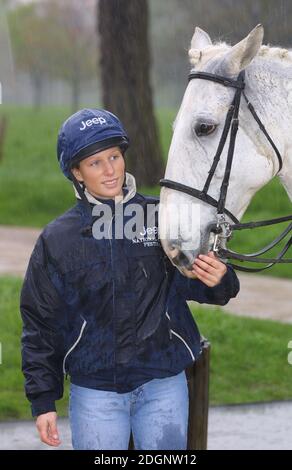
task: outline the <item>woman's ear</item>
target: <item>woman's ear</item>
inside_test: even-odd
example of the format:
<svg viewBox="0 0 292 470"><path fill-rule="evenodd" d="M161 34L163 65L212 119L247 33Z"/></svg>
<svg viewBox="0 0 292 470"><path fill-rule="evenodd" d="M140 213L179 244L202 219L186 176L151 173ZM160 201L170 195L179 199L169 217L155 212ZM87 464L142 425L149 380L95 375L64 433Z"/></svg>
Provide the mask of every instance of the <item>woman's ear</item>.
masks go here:
<svg viewBox="0 0 292 470"><path fill-rule="evenodd" d="M71 170L76 179L81 183L83 182L83 179L79 168L74 167L72 168L71 169Z"/></svg>

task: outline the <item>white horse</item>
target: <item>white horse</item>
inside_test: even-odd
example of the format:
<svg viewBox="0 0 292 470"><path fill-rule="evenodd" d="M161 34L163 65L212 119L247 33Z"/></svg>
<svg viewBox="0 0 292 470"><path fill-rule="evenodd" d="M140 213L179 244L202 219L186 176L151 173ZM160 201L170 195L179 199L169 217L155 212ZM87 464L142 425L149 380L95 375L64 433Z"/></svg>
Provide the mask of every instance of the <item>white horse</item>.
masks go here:
<svg viewBox="0 0 292 470"><path fill-rule="evenodd" d="M245 69L245 92L282 156L283 166L278 174L279 162L275 152L249 111L246 103L242 98L239 110L239 127L235 145L235 149L225 207L240 220L255 193L277 174L292 201L292 52L285 49L262 46L263 27L258 25L241 41L232 47L224 43L213 44L208 34L199 28L195 29L189 52L190 61L193 67L191 72L205 72L231 78L235 81L241 71ZM197 79L190 80L185 92L183 100L173 126L174 131L169 153L165 178L193 188L202 189L206 180L215 155L225 122L227 112L235 93L235 88L223 86L210 80ZM160 237L166 254L182 273L190 277L189 267L199 253L205 253L213 247L214 237L209 228L216 223L216 208L189 195L165 187L161 189L160 210ZM218 200L226 163L229 139L228 138L208 191L209 195ZM192 207L191 211L185 209Z"/></svg>

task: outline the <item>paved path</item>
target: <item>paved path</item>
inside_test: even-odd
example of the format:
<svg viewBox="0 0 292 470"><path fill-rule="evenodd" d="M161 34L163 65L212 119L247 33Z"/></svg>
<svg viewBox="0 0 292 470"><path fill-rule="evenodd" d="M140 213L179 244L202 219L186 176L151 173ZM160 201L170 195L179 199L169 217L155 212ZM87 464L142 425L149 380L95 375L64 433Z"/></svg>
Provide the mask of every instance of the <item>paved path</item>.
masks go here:
<svg viewBox="0 0 292 470"><path fill-rule="evenodd" d="M213 450L292 450L292 402L273 402L263 404L210 407L209 416L208 449ZM40 443L33 421L19 421L15 422L0 423L0 450L12 449L17 450L56 450ZM72 449L68 419L63 418L58 420L58 424L61 441L60 450L67 450Z"/></svg>
<svg viewBox="0 0 292 470"><path fill-rule="evenodd" d="M227 305L222 308L237 315L256 317L264 319L273 319L281 322L292 323L292 280L272 277L238 273L240 281L241 287L238 297L229 301Z"/></svg>
<svg viewBox="0 0 292 470"><path fill-rule="evenodd" d="M223 309L238 315L273 319L281 322L292 323L292 280L281 279L272 277L265 277L257 275L238 273L242 287L239 294L236 299L232 299ZM23 276L25 272L29 257L37 237L41 231L36 229L0 226L0 276L6 274Z"/></svg>
<svg viewBox="0 0 292 470"><path fill-rule="evenodd" d="M24 276L28 261L36 240L40 232L38 229L24 228L0 226L0 275L10 274L11 275Z"/></svg>

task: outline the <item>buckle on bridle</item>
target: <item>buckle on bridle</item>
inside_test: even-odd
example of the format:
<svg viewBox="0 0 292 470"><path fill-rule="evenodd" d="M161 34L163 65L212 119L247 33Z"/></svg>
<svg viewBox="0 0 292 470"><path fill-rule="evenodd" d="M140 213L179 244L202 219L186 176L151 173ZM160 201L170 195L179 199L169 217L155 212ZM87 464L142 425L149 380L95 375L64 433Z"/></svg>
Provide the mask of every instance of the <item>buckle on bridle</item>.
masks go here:
<svg viewBox="0 0 292 470"><path fill-rule="evenodd" d="M213 230L211 231L216 234L215 235L212 251L216 252L218 253L221 247L221 243L220 243L222 239L227 241L231 239L232 234L232 230L230 224L226 221L225 216L224 214L217 214L217 223Z"/></svg>

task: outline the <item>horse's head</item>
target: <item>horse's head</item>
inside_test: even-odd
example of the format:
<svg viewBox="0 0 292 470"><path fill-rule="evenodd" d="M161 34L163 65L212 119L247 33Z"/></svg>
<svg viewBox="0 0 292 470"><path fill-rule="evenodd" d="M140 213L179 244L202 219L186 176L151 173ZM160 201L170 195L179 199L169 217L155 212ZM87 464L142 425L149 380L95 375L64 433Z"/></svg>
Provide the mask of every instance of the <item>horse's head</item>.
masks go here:
<svg viewBox="0 0 292 470"><path fill-rule="evenodd" d="M234 98L235 89L210 80L196 79L189 82L179 111L174 123L174 131L169 153L165 178L199 190L203 189L221 138L228 110ZM186 275L191 275L188 271L198 253L206 253L212 246L215 237L210 228L216 224L216 208L189 195L164 187L161 191L160 216L160 236L165 252L176 266ZM240 120L225 207L239 219L243 214L255 192L270 180L277 171L276 161L273 151L263 139L259 137L259 130L242 98L239 114ZM263 28L260 24L244 39L233 47L222 44L213 45L208 34L197 27L191 42L189 54L193 67L192 72L205 72L222 76L236 80L240 71L246 68L257 54L263 40ZM229 142L228 137L207 193L218 201L225 171ZM249 81L249 67L246 73L246 93L253 91L253 100L255 96L254 84ZM257 96L255 104L261 108L261 98ZM261 89L256 89L256 94Z"/></svg>

